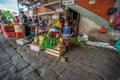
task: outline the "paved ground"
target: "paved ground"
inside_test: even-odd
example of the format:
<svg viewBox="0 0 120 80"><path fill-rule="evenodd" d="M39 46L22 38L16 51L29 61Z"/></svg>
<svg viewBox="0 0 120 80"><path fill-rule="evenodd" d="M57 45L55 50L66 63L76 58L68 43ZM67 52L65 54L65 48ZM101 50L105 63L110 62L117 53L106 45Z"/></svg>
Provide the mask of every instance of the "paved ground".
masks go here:
<svg viewBox="0 0 120 80"><path fill-rule="evenodd" d="M120 80L120 56L117 52L113 50L95 47L83 46L73 46L68 50L64 56L66 59L67 57L67 62L62 62L57 58L53 56L47 54L42 51L39 53L33 51L27 46L26 45L24 46L17 45L14 40L15 39L10 39L8 40L4 39L2 35L0 35L0 76L0 80Z"/></svg>

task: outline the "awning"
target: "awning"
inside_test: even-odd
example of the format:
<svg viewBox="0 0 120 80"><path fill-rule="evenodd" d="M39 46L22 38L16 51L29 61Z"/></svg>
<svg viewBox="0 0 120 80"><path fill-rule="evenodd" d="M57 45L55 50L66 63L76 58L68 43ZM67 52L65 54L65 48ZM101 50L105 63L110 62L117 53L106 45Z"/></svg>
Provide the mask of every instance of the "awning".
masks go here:
<svg viewBox="0 0 120 80"><path fill-rule="evenodd" d="M39 16L44 15L51 15L55 13L55 11L51 12L48 12L36 14Z"/></svg>

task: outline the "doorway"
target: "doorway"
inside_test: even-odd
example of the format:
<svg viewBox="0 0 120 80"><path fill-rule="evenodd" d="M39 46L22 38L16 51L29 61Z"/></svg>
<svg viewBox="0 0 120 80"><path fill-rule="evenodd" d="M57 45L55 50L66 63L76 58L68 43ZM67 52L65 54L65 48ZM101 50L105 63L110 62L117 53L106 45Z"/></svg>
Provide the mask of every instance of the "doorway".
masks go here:
<svg viewBox="0 0 120 80"><path fill-rule="evenodd" d="M75 11L69 8L68 9L66 13L66 18L69 22L69 25L72 26L73 32L75 33L75 37L78 36L79 29L80 17L81 15Z"/></svg>

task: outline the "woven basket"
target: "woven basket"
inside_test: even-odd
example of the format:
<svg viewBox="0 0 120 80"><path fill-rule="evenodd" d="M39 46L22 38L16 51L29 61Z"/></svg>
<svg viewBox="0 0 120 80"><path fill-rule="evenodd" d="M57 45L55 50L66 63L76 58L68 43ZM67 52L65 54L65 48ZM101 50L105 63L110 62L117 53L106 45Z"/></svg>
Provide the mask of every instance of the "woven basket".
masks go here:
<svg viewBox="0 0 120 80"><path fill-rule="evenodd" d="M25 28L24 25L14 25L15 32L25 32Z"/></svg>

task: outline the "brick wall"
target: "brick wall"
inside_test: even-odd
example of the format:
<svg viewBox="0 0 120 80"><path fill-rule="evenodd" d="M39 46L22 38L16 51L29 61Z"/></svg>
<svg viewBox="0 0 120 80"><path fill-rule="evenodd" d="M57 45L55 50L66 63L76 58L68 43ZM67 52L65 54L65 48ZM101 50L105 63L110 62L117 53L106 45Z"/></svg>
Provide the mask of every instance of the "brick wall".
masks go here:
<svg viewBox="0 0 120 80"><path fill-rule="evenodd" d="M107 20L109 20L110 16L107 14L107 10L112 7L114 7L115 3L115 0L96 0L96 3L94 4L89 4L89 0L77 0L77 4L86 9L98 15Z"/></svg>

